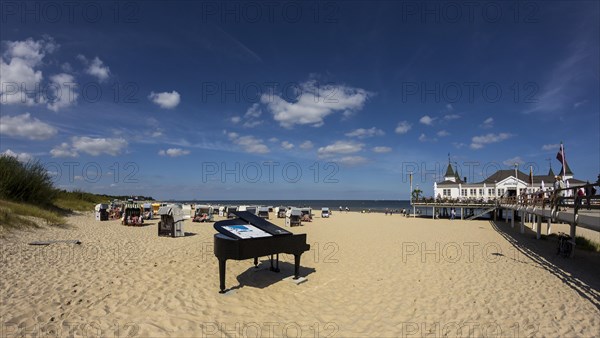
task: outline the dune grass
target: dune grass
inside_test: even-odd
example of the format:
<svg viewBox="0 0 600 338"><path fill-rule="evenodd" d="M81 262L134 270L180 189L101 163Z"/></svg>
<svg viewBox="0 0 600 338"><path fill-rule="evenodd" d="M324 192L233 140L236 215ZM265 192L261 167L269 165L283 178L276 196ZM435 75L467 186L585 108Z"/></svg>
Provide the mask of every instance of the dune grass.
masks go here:
<svg viewBox="0 0 600 338"><path fill-rule="evenodd" d="M600 243L598 243L594 241L584 237L580 236L575 236L576 249L600 253ZM553 233L549 235L542 235L542 239L544 239L553 238L558 239L558 234L554 233Z"/></svg>
<svg viewBox="0 0 600 338"><path fill-rule="evenodd" d="M10 228L37 227L37 223L26 217L34 217L42 221L44 225L55 226L65 225L65 220L58 212L42 208L31 204L14 202L5 200L0 200L0 223L3 227Z"/></svg>

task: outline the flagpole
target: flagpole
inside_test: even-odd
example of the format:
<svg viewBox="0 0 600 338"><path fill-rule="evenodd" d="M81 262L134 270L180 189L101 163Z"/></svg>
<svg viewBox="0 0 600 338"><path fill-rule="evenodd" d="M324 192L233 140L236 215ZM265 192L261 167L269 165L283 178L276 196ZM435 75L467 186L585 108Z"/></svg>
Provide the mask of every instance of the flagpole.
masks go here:
<svg viewBox="0 0 600 338"><path fill-rule="evenodd" d="M561 143L561 147L562 161L562 165L563 177L561 177L564 182L564 176L566 176L565 158L564 147L562 140Z"/></svg>

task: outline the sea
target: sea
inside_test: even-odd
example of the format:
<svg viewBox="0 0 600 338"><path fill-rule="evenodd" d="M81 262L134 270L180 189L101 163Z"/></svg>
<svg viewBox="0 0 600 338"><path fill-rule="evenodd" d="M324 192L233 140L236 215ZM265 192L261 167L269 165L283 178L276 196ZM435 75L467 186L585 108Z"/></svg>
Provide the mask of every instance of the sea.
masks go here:
<svg viewBox="0 0 600 338"><path fill-rule="evenodd" d="M191 204L204 204L216 206L237 206L241 205L256 206L268 206L277 207L281 206L302 207L308 207L312 208L314 213L324 207L328 207L332 212L339 211L340 207L345 211L347 207L350 212L383 213L387 211L399 212L405 209L412 214L412 208L409 200L222 200L180 201L166 201L169 202ZM432 216L433 209L430 207L420 207L416 206L414 210L422 216ZM456 208L457 217L460 217L460 208ZM490 215L486 215L481 218L488 218Z"/></svg>
<svg viewBox="0 0 600 338"><path fill-rule="evenodd" d="M410 200L203 200L201 201L174 201L178 203L203 204L214 205L247 205L268 206L279 207L277 206L309 207L315 210L319 210L324 207L328 207L331 211L339 211L340 206L344 211L347 207L349 211L358 212L385 212L386 210L401 211L402 209L411 210ZM425 213L427 208L422 208L421 212Z"/></svg>

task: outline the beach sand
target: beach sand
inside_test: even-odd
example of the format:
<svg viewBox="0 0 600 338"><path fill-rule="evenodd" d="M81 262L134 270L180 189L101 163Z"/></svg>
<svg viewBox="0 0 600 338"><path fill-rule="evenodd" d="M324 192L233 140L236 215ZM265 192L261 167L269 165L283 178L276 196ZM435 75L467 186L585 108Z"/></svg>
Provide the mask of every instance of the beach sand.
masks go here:
<svg viewBox="0 0 600 338"><path fill-rule="evenodd" d="M313 222L290 229L296 233L307 233L311 250L302 255L300 274L308 280L298 285L289 280L293 272L293 256L282 255L281 273L269 272L266 257L262 258L258 270L253 267L252 260L228 261L226 285L233 290L224 295L219 294L218 264L213 252L213 224L185 222L184 228L190 235L183 238L157 237L157 218L142 227L126 227L115 221L95 222L91 213L68 217L68 228L47 228L9 233L1 240L1 321L3 337L37 334L67 336L156 337L287 336L306 337L491 336L495 337L564 336L593 337L600 333L600 255L579 250L571 260L556 256L556 238L536 240L530 226L523 235L504 222L416 219L378 214L336 213L329 219L314 218ZM27 245L33 240L79 239L82 245L56 244L44 247ZM553 225L553 231L568 231L565 225ZM271 222L283 226L284 221L271 215Z"/></svg>

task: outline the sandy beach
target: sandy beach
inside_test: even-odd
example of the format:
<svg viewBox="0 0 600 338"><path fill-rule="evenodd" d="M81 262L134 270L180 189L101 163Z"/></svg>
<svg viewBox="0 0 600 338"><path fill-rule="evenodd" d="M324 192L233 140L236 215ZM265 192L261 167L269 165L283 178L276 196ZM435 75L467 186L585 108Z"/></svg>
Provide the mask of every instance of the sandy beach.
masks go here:
<svg viewBox="0 0 600 338"><path fill-rule="evenodd" d="M115 221L98 222L90 212L69 217L67 228L47 228L9 233L1 240L1 317L3 338L24 335L136 337L271 337L275 336L312 337L417 337L464 336L521 337L594 337L600 330L600 255L579 250L573 259L555 256L556 239L536 240L530 226L523 235L504 222L418 219L410 219L397 215L346 213L335 213L328 219L314 218L313 222L290 229L296 233L307 233L311 250L302 256L300 275L308 280L297 285L289 280L293 272L293 257L282 255L281 273L269 272L266 256L256 270L251 261L228 261L226 285L233 290L224 295L218 293L218 263L213 251L213 224L185 222L186 238L157 237L157 218L142 227L126 227ZM56 244L48 246L29 246L30 241L79 239L82 245ZM284 220L271 215L271 221L283 227ZM553 225L553 231L566 231L566 225ZM588 233L593 239L598 233Z"/></svg>

